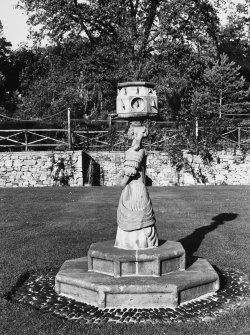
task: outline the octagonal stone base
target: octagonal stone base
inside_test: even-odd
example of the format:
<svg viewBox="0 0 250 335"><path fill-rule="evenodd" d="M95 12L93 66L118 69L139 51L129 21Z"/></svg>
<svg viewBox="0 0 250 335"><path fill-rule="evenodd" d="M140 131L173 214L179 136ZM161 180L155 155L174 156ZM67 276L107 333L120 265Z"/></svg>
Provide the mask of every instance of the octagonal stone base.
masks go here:
<svg viewBox="0 0 250 335"><path fill-rule="evenodd" d="M158 247L135 250L127 250L114 247L115 241L109 241L94 243L90 246L88 253L88 270L110 275L115 277L138 276L160 276L166 273L181 270L185 270L185 251L180 242L168 241L163 243Z"/></svg>
<svg viewBox="0 0 250 335"><path fill-rule="evenodd" d="M190 267L185 270L181 268L168 273L164 273L159 276L145 276L139 275L114 277L115 272L113 275L93 271L93 266L89 272L88 263L88 256L83 258L68 260L63 264L56 277L55 282L55 289L57 293L75 300L97 306L101 308L124 307L144 308L161 307L175 307L184 302L218 290L219 288L219 279L217 273L209 263L204 259L197 259ZM89 258L93 256L90 249ZM105 252L100 255L109 256ZM118 252L125 251L119 248ZM153 260L152 253L149 259ZM100 245L94 248L96 251ZM131 256L134 263L134 255ZM106 269L101 266L101 270ZM182 258L181 254L178 258ZM113 269L112 265L109 269ZM152 269L150 265L148 269ZM125 260L128 260L126 255Z"/></svg>

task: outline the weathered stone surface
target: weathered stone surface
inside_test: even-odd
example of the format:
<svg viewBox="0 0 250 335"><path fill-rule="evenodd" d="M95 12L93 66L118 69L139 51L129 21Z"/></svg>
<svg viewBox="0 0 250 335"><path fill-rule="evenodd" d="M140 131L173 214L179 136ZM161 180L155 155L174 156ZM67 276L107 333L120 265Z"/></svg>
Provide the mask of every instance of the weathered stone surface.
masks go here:
<svg viewBox="0 0 250 335"><path fill-rule="evenodd" d="M185 271L178 271L165 274L159 277L124 277L116 278L103 274L91 271L88 271L88 261L87 257L77 259L69 260L65 262L56 276L55 283L55 289L57 293L67 297L75 299L76 301L88 303L102 308L109 307L135 307L133 308L175 307L184 301L199 297L211 292L215 292L219 287L219 279L217 274L210 264L204 259L199 259Z"/></svg>
<svg viewBox="0 0 250 335"><path fill-rule="evenodd" d="M147 157L147 167L146 172L150 185L156 186L189 185L250 185L250 155L243 156L243 153L237 152L237 155L229 151L214 152L214 160L208 163L204 163L200 158L187 154L190 165L193 170L183 168L181 171L177 171L175 166L171 165L167 153L159 152L148 152ZM1 184L3 188L7 182L9 188L13 182L9 178L14 171L21 172L29 171L35 173L39 176L42 172L42 171L51 175L53 168L53 159L56 161L55 157L60 158L64 158L68 167L68 157L71 157L73 162L77 160L77 164L73 163L74 171L74 178L69 178L69 186L78 186L83 185L82 164L82 151L64 151L55 153L50 151L39 152L21 152L17 154L9 153L0 153L0 179L6 174L6 182ZM90 152L88 153L100 166L101 174L100 181L100 185L111 186L119 185L121 174L121 165L124 160L124 152ZM25 165L35 161L35 165ZM80 181L74 182L78 176ZM17 183L21 182L17 177ZM33 179L39 180L38 176Z"/></svg>
<svg viewBox="0 0 250 335"><path fill-rule="evenodd" d="M110 275L115 277L136 276L159 276L166 273L185 269L185 252L180 242L167 241L158 247L145 249L133 250L126 250L114 247L115 241L111 240L111 241L100 242L92 244L88 252L89 270Z"/></svg>
<svg viewBox="0 0 250 335"><path fill-rule="evenodd" d="M13 159L13 166L22 166L23 162L21 160L17 159Z"/></svg>
<svg viewBox="0 0 250 335"><path fill-rule="evenodd" d="M71 186L82 186L83 184L82 168L81 164L82 160L82 151L53 152L45 151L43 152L25 152L13 154L14 153L0 153L0 174L1 182L0 187L17 187L15 186L26 187L35 186L40 187L57 185L57 182L53 176L53 168L58 159L63 159L65 168L64 174L69 175L68 184Z"/></svg>
<svg viewBox="0 0 250 335"><path fill-rule="evenodd" d="M122 118L145 117L151 115L157 115L158 111L157 102L157 96L153 86L156 86L152 83L144 82L128 82L124 83L118 83L118 92L116 104L116 110L119 117Z"/></svg>
<svg viewBox="0 0 250 335"><path fill-rule="evenodd" d="M183 168L180 172L176 170L176 167L171 165L170 160L167 153L161 152L148 152L147 157L147 167L146 172L150 185L157 186L188 185L221 185L225 184L240 185L250 184L250 155L247 155L243 160L243 153L237 153L237 157L232 151L223 151L215 153L213 161L206 163L199 157L184 152L184 156L190 164L190 169ZM119 185L119 180L118 176L120 171L119 164L117 166L117 161L120 161L120 166L124 160L124 153L118 152L113 153L103 152L89 152L88 154L96 160L103 169L104 177L104 185L108 186ZM114 155L116 157L116 164L114 161Z"/></svg>
<svg viewBox="0 0 250 335"><path fill-rule="evenodd" d="M11 167L13 163L12 160L9 159L5 161L5 166L7 167Z"/></svg>
<svg viewBox="0 0 250 335"><path fill-rule="evenodd" d="M134 250L149 248L158 246L158 236L155 222L156 222L152 205L145 183L146 153L142 143L143 138L147 137L148 133L148 129L140 123L136 122L131 122L128 132L128 136L133 141L130 147L125 153L125 160L123 166L124 175L121 181L122 190L117 210L117 231L115 245L118 248Z"/></svg>

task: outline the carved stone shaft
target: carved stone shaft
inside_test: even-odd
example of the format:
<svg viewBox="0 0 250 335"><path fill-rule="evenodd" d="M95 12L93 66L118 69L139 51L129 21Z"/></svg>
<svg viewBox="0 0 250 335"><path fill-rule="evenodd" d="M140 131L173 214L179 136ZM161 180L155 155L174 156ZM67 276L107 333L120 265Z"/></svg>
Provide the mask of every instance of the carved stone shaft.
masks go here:
<svg viewBox="0 0 250 335"><path fill-rule="evenodd" d="M124 171L124 176L121 184L123 188L117 211L117 222L118 226L115 246L124 249L143 249L158 246L158 238L155 223L155 218L151 202L145 183L145 150L141 145L141 141L143 137L147 136L147 131L146 127L134 123L130 126L129 133L133 140L131 148L128 149L125 154Z"/></svg>

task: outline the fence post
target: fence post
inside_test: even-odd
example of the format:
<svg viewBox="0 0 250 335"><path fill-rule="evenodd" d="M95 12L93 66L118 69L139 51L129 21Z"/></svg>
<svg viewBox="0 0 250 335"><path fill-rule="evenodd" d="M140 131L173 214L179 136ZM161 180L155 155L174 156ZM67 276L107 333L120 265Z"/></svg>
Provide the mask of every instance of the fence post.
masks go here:
<svg viewBox="0 0 250 335"><path fill-rule="evenodd" d="M67 109L68 123L68 150L71 150L72 146L71 145L71 112L70 108Z"/></svg>
<svg viewBox="0 0 250 335"><path fill-rule="evenodd" d="M198 142L199 128L198 119L196 116L195 121L195 137L196 151L198 151Z"/></svg>
<svg viewBox="0 0 250 335"><path fill-rule="evenodd" d="M112 119L111 115L108 115L108 122L109 130L111 133L112 129Z"/></svg>
<svg viewBox="0 0 250 335"><path fill-rule="evenodd" d="M27 129L24 130L25 140L25 151L28 151L28 140L27 133Z"/></svg>
<svg viewBox="0 0 250 335"><path fill-rule="evenodd" d="M114 145L113 140L112 125L112 119L111 115L108 115L108 122L109 130L110 140L111 138L110 143L109 150L113 151L114 147L112 146Z"/></svg>
<svg viewBox="0 0 250 335"><path fill-rule="evenodd" d="M238 147L240 150L241 144L241 127L238 127Z"/></svg>

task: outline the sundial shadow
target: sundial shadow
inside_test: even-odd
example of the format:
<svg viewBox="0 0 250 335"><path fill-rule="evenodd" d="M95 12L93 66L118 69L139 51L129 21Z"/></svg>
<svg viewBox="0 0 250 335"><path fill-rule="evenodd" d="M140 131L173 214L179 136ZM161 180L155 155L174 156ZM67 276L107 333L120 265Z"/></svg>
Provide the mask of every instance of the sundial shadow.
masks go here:
<svg viewBox="0 0 250 335"><path fill-rule="evenodd" d="M221 225L222 225L229 221L232 221L237 218L238 214L234 213L222 213L217 215L212 218L212 223L208 225L200 227L196 229L189 235L177 241L182 244L182 245L186 252L187 260L187 266L189 266L198 258L194 256L194 254L199 248L206 235L215 230Z"/></svg>

